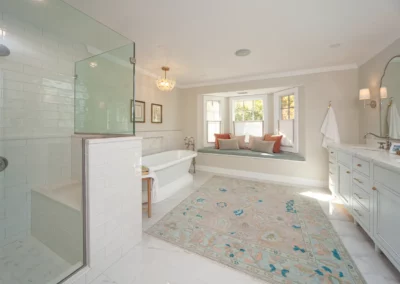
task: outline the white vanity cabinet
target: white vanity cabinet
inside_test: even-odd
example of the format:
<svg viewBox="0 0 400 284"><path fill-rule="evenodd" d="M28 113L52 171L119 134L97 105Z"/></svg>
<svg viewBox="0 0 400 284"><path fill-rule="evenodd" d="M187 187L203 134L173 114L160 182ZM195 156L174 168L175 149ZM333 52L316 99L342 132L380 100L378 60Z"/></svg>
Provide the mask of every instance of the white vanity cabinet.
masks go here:
<svg viewBox="0 0 400 284"><path fill-rule="evenodd" d="M352 184L352 196L351 200L352 204L352 214L357 223L363 227L366 232L371 233L372 229L373 213L371 204L372 200L371 194L372 196L371 184L370 161L362 159L358 157L352 156L352 167L353 171Z"/></svg>
<svg viewBox="0 0 400 284"><path fill-rule="evenodd" d="M345 206L349 209L350 209L351 203L351 169L348 167L339 162L338 165L338 179L337 190L337 194L342 200Z"/></svg>
<svg viewBox="0 0 400 284"><path fill-rule="evenodd" d="M400 173L392 171L376 165L374 165L373 201L374 213L374 240L377 245L400 271Z"/></svg>
<svg viewBox="0 0 400 284"><path fill-rule="evenodd" d="M343 145L336 147L329 147L329 187L333 194L340 198L357 223L364 229L375 242L376 250L384 253L400 271L400 164L394 166L390 161L394 158L389 153L368 151L364 152L355 150L349 146ZM335 167L336 171L331 170ZM389 161L387 164L383 161Z"/></svg>
<svg viewBox="0 0 400 284"><path fill-rule="evenodd" d="M337 156L337 166L338 176L337 180L336 193L341 199L346 207L351 210L352 183L352 171L351 167L352 163L352 156L344 152L336 150Z"/></svg>

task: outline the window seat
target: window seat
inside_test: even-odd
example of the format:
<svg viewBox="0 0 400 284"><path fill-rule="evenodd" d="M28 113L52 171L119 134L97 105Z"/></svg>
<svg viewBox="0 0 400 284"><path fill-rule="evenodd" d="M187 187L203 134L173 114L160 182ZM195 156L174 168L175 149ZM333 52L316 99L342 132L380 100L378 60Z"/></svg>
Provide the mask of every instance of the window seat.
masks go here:
<svg viewBox="0 0 400 284"><path fill-rule="evenodd" d="M216 149L213 147L206 147L197 150L198 153L216 154L223 155L230 155L248 157L262 158L271 159L277 159L297 161L305 161L305 158L298 154L297 153L285 152L269 154L270 153L255 152L247 149L231 150L224 150Z"/></svg>

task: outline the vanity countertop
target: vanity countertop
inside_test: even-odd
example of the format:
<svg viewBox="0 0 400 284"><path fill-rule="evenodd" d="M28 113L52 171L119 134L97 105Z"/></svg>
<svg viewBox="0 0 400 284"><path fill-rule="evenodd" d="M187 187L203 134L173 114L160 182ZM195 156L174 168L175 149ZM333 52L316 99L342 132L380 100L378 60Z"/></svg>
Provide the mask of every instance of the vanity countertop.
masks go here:
<svg viewBox="0 0 400 284"><path fill-rule="evenodd" d="M389 151L370 147L367 145L359 144L355 145L347 144L337 144L333 143L328 145L330 148L337 149L368 161L372 161L376 164L383 167L396 171L400 171L400 155L390 154Z"/></svg>

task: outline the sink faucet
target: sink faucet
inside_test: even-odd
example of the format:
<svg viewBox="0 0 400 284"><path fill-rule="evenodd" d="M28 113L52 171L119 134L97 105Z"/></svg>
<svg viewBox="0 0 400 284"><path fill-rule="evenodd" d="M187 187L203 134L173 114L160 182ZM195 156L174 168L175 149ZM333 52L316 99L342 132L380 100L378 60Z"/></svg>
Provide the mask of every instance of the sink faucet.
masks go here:
<svg viewBox="0 0 400 284"><path fill-rule="evenodd" d="M377 137L375 138L385 139L386 141L386 150L390 150L391 146L392 143L391 143L389 135L384 136L380 136L370 132L369 132L364 135L364 139L366 139L368 135L371 135ZM380 143L379 141L378 143Z"/></svg>

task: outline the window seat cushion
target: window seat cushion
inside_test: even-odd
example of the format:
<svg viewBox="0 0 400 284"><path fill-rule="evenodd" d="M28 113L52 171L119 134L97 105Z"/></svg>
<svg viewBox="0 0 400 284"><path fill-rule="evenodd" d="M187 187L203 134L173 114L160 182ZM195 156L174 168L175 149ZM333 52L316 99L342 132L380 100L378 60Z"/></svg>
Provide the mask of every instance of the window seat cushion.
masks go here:
<svg viewBox="0 0 400 284"><path fill-rule="evenodd" d="M274 153L270 154L270 153L255 152L247 149L231 150L224 150L216 149L213 147L207 147L196 150L200 153L216 154L225 155L230 155L247 157L251 157L271 159L277 159L297 161L305 161L305 158L300 155L296 153L286 152L281 151L280 153Z"/></svg>

